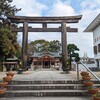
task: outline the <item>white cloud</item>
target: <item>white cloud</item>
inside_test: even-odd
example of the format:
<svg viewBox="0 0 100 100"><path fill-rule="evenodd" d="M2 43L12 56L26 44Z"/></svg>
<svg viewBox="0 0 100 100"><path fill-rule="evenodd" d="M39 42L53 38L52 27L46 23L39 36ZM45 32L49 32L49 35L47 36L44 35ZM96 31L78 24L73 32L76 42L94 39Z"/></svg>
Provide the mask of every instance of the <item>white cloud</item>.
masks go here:
<svg viewBox="0 0 100 100"><path fill-rule="evenodd" d="M57 0L55 4L54 2L54 4L50 9L48 13L48 15L57 16L66 16L75 15L75 12L73 8L68 4L67 3L66 1L65 3L60 1L61 0Z"/></svg>
<svg viewBox="0 0 100 100"><path fill-rule="evenodd" d="M16 5L17 8L22 8L22 10L18 12L18 15L23 16L40 16L41 14L43 9L47 9L47 6L42 4L43 3L40 3L35 0L13 0L13 3L11 4Z"/></svg>
<svg viewBox="0 0 100 100"><path fill-rule="evenodd" d="M81 22L82 27L85 27L89 25L100 12L100 6L99 8L100 4L100 0L94 0L92 3L91 0L85 0L83 1L82 1L80 5L81 5L81 8L80 12L83 16Z"/></svg>
<svg viewBox="0 0 100 100"><path fill-rule="evenodd" d="M89 9L93 10L98 7L100 6L100 0L86 0L82 1L80 5L81 5L82 9Z"/></svg>

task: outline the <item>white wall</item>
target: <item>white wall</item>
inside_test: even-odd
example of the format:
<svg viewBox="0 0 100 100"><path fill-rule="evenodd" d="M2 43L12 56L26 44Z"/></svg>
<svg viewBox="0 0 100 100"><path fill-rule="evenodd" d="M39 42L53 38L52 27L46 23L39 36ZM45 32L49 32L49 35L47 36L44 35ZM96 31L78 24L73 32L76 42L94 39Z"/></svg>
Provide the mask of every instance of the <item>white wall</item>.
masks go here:
<svg viewBox="0 0 100 100"><path fill-rule="evenodd" d="M93 40L94 46L97 46L97 51L98 51L98 45L100 42L100 24L93 32ZM99 68L100 66L100 52L98 52L96 53L98 54L94 54L94 59L98 59L99 61ZM97 67L97 62L96 65Z"/></svg>
<svg viewBox="0 0 100 100"><path fill-rule="evenodd" d="M98 46L98 45L100 42L100 24L93 32L93 38L94 46ZM97 58L100 58L100 52L94 55L96 59Z"/></svg>

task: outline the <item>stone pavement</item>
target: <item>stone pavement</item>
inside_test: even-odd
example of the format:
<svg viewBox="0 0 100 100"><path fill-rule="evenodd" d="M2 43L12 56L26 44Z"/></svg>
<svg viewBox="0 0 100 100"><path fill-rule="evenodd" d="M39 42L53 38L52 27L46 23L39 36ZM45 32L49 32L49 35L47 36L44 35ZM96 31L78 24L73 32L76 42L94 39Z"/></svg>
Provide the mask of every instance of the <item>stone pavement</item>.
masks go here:
<svg viewBox="0 0 100 100"><path fill-rule="evenodd" d="M27 71L22 73L24 74L17 74L17 72L14 72L15 74L13 78L13 80L20 80L18 81L22 80L20 81L26 81L31 80L29 81L42 80L52 80L50 81L55 80L64 80L75 79L73 76L72 78L70 74L63 74L63 72L59 71L45 70L38 70L36 71ZM6 76L6 72L0 72L0 80L2 80L2 77Z"/></svg>
<svg viewBox="0 0 100 100"><path fill-rule="evenodd" d="M23 74L17 74L17 72L13 72L15 73L15 75L13 79L14 80L22 80L20 81L24 80L22 81L26 80L25 81L31 80L29 81L34 80L32 81L37 80L66 80L73 79L74 80L75 79L76 81L77 77L77 72L75 71L70 71L70 73L69 74L65 74L61 71L49 70L51 69L47 70L49 69L43 69L43 70L29 71L23 72ZM6 72L0 72L0 82L2 79L2 77L6 76ZM99 77L100 77L100 72L93 72ZM80 78L81 80L81 76L80 74ZM92 78L94 78L93 75Z"/></svg>
<svg viewBox="0 0 100 100"><path fill-rule="evenodd" d="M61 74L61 72L59 71L43 70L41 71L42 70L38 71L39 70L35 71L27 71L26 73L22 74L16 74L13 79L14 80L24 80L22 81L26 80L25 81L31 80L29 81L33 80L31 81L40 80L52 80L50 81L55 80L64 80L75 79L73 78L69 75L65 74Z"/></svg>

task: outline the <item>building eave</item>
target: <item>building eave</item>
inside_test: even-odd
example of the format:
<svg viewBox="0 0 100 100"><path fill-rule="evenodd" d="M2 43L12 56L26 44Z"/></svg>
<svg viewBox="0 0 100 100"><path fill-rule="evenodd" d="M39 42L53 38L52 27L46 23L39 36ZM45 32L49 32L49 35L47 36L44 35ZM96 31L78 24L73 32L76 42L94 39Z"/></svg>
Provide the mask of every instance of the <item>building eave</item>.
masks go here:
<svg viewBox="0 0 100 100"><path fill-rule="evenodd" d="M93 30L95 30L100 24L100 12L99 14L89 25L84 31L85 32L93 32Z"/></svg>
<svg viewBox="0 0 100 100"><path fill-rule="evenodd" d="M57 57L61 57L59 53L60 52L54 52L46 51L42 51L44 52L34 52L34 54L30 55L30 57L34 57L38 58L39 56L39 58L44 56ZM48 53L46 54L45 52L46 52Z"/></svg>

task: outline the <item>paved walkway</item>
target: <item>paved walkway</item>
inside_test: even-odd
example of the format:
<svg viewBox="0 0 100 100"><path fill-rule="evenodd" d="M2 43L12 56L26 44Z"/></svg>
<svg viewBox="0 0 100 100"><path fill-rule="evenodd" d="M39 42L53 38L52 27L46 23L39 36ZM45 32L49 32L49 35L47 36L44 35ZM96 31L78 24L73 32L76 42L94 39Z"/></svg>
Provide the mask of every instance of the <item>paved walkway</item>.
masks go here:
<svg viewBox="0 0 100 100"><path fill-rule="evenodd" d="M49 69L50 70L46 69L42 69L44 70L29 71L23 72L23 74L17 74L17 72L15 72L15 74L13 78L13 80L29 81L30 80L34 81L39 80L66 80L75 79L73 76L72 78L70 74L65 74L61 71L53 71ZM2 77L6 76L6 72L1 72L0 76L0 80L2 80Z"/></svg>
<svg viewBox="0 0 100 100"><path fill-rule="evenodd" d="M65 74L61 74L61 72L60 71L56 71L46 70L47 71L44 70L42 71L29 71L23 74L19 74L15 75L16 76L12 79L15 80L35 80L33 81L38 80L64 80L75 79L70 76Z"/></svg>
<svg viewBox="0 0 100 100"><path fill-rule="evenodd" d="M75 79L76 81L77 77L77 72L75 71L70 71L70 73L68 74L63 73L65 72L52 70L48 69L50 70L46 69L41 69L43 70L29 71L23 72L23 74L17 74L17 72L13 72L15 73L15 77L14 75L13 80L18 80L25 81L23 80L27 81L32 80L32 81L41 80L68 80L73 79L74 80ZM2 79L2 77L6 76L6 72L0 72L0 82ZM100 72L96 72L94 73L98 75L96 76L100 76ZM81 76L80 74L80 78L81 80Z"/></svg>

